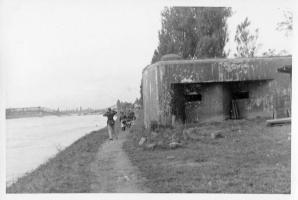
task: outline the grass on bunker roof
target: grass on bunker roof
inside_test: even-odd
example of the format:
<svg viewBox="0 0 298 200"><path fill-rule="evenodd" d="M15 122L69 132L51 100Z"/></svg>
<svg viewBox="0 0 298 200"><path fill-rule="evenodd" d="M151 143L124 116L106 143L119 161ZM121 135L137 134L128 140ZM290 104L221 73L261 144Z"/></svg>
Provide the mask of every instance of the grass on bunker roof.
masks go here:
<svg viewBox="0 0 298 200"><path fill-rule="evenodd" d="M128 141L124 144L124 148L128 154L132 163L138 167L141 173L147 180L145 184L152 192L163 193L290 193L291 181L291 142L290 138L291 126L289 125L272 127L265 127L265 119L257 119L253 120L243 120L227 121L220 123L207 123L198 125L207 131L213 132L220 129L224 138L215 139L207 138L194 141L188 141L183 147L172 150L163 149L145 150L137 145L139 137L142 131L140 119L132 129Z"/></svg>

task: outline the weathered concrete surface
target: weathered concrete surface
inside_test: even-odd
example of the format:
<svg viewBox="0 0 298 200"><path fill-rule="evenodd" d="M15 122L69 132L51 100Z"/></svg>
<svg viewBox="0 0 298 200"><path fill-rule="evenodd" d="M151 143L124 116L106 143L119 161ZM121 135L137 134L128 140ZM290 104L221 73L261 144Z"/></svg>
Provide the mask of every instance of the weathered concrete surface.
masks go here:
<svg viewBox="0 0 298 200"><path fill-rule="evenodd" d="M143 91L145 88L146 92L143 92L143 104L147 106L145 107L144 108L144 113L151 113L148 115L144 115L144 120L147 121L151 121L156 120L154 121L159 121L159 118L161 109L159 103L159 95L160 91L159 90L159 86L160 88L162 83L160 80L159 74L160 74L159 70L156 68L148 68L147 70L143 72L143 77L142 82L143 80L142 86L143 84Z"/></svg>
<svg viewBox="0 0 298 200"><path fill-rule="evenodd" d="M201 88L200 92L202 95L202 100L200 101L190 102L186 103L186 109L185 107L186 117L186 122L190 123L203 121L208 119L208 120L212 119L213 120L224 120L223 111L224 108L222 98L223 100L223 92L222 85L218 84L209 84L202 87Z"/></svg>
<svg viewBox="0 0 298 200"><path fill-rule="evenodd" d="M256 58L224 59L185 60L165 61L161 61L146 67L143 72L143 100L145 113L144 118L145 125L148 127L151 121L157 121L161 124L171 124L173 109L172 105L174 93L172 89L174 84L193 84L198 83L202 84L213 83L209 86L205 85L201 92L205 94L202 96L201 107L198 104L192 103L186 107L188 118L201 115L206 118L216 118L223 119L227 117L227 106L230 101L230 97L229 93L232 89L226 86L228 83L235 85L245 82L244 86L249 93L249 99L242 102L242 107L247 109L245 111L245 116L249 117L258 116L272 116L274 112L275 117L284 117L291 108L290 95L291 97L291 80L289 74L280 73L276 70L283 66L292 64L292 57L272 57L270 58Z"/></svg>

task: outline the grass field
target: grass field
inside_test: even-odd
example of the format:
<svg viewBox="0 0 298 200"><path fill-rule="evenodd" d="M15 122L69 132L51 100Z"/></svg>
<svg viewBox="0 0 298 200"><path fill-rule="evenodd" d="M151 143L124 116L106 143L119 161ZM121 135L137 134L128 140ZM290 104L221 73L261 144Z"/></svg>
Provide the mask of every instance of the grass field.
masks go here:
<svg viewBox="0 0 298 200"><path fill-rule="evenodd" d="M224 138L212 139L207 137L202 139L189 141L185 142L182 148L178 148L173 150L167 149L163 149L145 150L137 144L143 129L141 127L140 122L137 122L135 127L131 129L130 140L125 143L124 147L134 165L138 166L143 176L147 179L146 186L154 192L163 193L173 192L190 193L290 193L291 179L291 142L290 138L291 126L289 125L274 127L265 127L265 119L256 119L254 120L240 120L201 124L197 125L206 133L220 130Z"/></svg>
<svg viewBox="0 0 298 200"><path fill-rule="evenodd" d="M6 189L7 193L82 193L89 192L93 174L91 172L89 166L94 159L99 147L107 138L106 129L101 129L101 130L92 132L79 139L64 150L60 152L54 157L31 172L20 178L16 182Z"/></svg>
<svg viewBox="0 0 298 200"><path fill-rule="evenodd" d="M161 148L156 148L152 150L145 150L137 145L141 136L148 134L142 127L142 117L139 118L135 126L131 128L129 139L124 144L124 148L133 164L138 167L141 173L145 178L145 186L153 192L166 193L170 192L191 193L290 193L291 179L291 142L290 135L291 125L272 127L265 127L265 119L227 121L192 125L200 127L200 131L206 135L210 133L219 131L224 137L215 139L208 137L202 137L198 139L182 141L183 147L175 149ZM6 189L7 193L89 193L93 175L90 169L90 165L94 159L99 147L107 138L106 130L102 129L86 135L78 140L44 164L33 171L20 178L16 182ZM176 130L166 129L167 134Z"/></svg>

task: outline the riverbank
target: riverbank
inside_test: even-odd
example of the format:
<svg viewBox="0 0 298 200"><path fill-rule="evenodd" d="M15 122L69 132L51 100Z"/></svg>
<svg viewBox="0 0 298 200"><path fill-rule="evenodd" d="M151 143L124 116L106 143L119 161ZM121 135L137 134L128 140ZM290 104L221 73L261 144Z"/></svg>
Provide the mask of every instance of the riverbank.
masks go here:
<svg viewBox="0 0 298 200"><path fill-rule="evenodd" d="M124 143L124 147L131 161L139 170L142 176L146 178L145 186L149 188L153 193L271 193L278 193L287 194L291 193L291 125L271 127L266 127L265 119L255 119L253 120L231 120L222 122L199 124L195 125L199 130L196 136L191 139L184 140L181 138L182 147L174 149L170 149L166 146L158 145L150 145L167 142L167 137L171 139L171 135L178 135L179 130L171 129L162 129L159 133L147 131L143 128L142 120L137 120L135 127L133 127L126 143ZM141 137L146 137L149 144L150 148L145 148L146 144L140 147L139 142ZM220 137L215 138L210 137L211 133L219 133Z"/></svg>
<svg viewBox="0 0 298 200"><path fill-rule="evenodd" d="M106 127L97 131L94 131L84 136L76 141L43 164L36 169L20 178L10 186L6 188L6 193L86 193L91 191L91 182L93 174L90 169L90 165L94 159L100 146L107 140Z"/></svg>

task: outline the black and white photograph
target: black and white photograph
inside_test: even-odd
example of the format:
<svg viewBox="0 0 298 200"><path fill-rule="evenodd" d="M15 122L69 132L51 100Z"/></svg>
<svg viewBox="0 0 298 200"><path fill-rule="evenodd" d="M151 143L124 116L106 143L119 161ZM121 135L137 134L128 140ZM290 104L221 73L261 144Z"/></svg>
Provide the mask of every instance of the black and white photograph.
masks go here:
<svg viewBox="0 0 298 200"><path fill-rule="evenodd" d="M0 7L1 148L1 199L21 199L23 194L28 199L42 199L41 194L75 199L82 195L79 199L95 199L108 198L119 193L114 199L130 199L134 196L148 199L148 194L154 194L159 198L169 199L168 194L182 194L195 193L191 197L196 199L204 195L204 199L243 199L252 194L254 199L294 199L295 190L293 181L295 153L291 135L295 132L294 116L295 98L291 88L296 76L291 74L295 56L294 17L297 5L296 1L255 1L151 1L139 0L0 0ZM223 197L215 195L233 195Z"/></svg>

